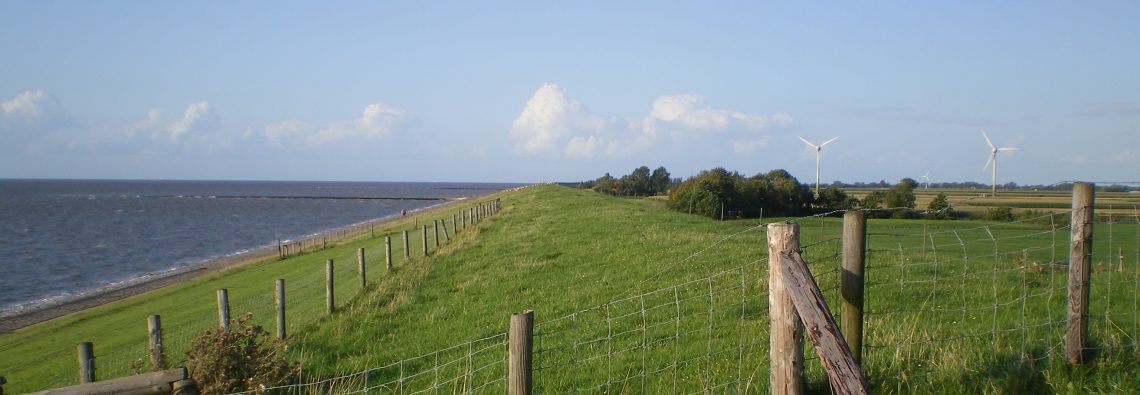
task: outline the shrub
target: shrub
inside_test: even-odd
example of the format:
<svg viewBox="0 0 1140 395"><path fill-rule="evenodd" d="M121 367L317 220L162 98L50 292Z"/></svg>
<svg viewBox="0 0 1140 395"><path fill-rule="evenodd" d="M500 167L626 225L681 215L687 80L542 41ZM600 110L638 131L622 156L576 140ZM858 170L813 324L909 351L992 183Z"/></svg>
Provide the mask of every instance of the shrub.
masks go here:
<svg viewBox="0 0 1140 395"><path fill-rule="evenodd" d="M297 376L300 367L292 366L284 357L285 348L283 343L273 337L261 327L249 323L250 315L239 318L229 330L219 328L210 330L196 338L187 354L186 367L190 376L198 382L202 394L219 394L250 390L287 384Z"/></svg>
<svg viewBox="0 0 1140 395"><path fill-rule="evenodd" d="M997 221L1013 221L1015 218L1012 209L1013 208L1001 206L1003 207L996 207L990 208L987 212L986 219Z"/></svg>

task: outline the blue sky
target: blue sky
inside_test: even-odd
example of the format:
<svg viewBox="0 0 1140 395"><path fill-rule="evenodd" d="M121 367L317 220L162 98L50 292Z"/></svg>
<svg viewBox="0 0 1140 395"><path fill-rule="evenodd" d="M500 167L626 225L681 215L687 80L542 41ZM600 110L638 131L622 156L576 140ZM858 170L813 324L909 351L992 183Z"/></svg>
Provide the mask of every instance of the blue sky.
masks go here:
<svg viewBox="0 0 1140 395"><path fill-rule="evenodd" d="M990 181L983 128L997 144L1021 148L999 156L999 183L1046 184L1069 180L1140 182L1140 2L861 2L857 4L718 2L313 2L50 2L4 2L0 23L0 178L70 178L536 182L593 179L605 172L623 175L639 165L666 166L677 178L718 166L751 174L783 167L806 183L814 181L815 157L796 136L819 142L840 135L822 154L822 181L890 181L929 174L932 181Z"/></svg>

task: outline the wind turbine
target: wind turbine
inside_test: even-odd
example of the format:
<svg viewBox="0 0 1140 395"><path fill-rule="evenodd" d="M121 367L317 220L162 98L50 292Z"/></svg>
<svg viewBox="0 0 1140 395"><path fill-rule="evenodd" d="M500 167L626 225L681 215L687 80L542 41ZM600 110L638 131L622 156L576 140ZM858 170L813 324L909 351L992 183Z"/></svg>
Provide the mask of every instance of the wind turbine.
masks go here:
<svg viewBox="0 0 1140 395"><path fill-rule="evenodd" d="M1015 151L1019 148L1007 147L995 147L992 142L983 130L981 131L986 142L989 147L991 152L985 165L982 170L984 171L992 165L991 196L996 197L996 185L997 163L996 157L999 151Z"/></svg>
<svg viewBox="0 0 1140 395"><path fill-rule="evenodd" d="M817 145L803 138L804 137L796 136L803 142L815 150L816 162L816 181L815 194L818 198L819 194L819 187L820 183L819 179L820 171L820 161L821 151L823 147L839 138L838 136L826 141L821 144Z"/></svg>
<svg viewBox="0 0 1140 395"><path fill-rule="evenodd" d="M929 172L928 172L921 176L925 181L926 179L926 189L929 189L930 185Z"/></svg>

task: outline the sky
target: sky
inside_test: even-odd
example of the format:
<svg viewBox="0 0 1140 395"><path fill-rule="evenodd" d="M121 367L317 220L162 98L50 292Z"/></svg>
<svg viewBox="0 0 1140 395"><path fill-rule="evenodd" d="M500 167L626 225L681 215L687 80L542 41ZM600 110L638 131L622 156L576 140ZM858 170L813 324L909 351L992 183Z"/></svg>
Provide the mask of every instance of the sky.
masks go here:
<svg viewBox="0 0 1140 395"><path fill-rule="evenodd" d="M798 137L817 143L839 136L822 150L821 181L913 180L990 182L992 172L982 169L990 155L982 130L999 146L1019 149L997 153L998 183L1048 184L1066 181L1140 182L1140 19L1139 2L745 2L499 2L296 2L4 1L0 15L0 178L517 182L575 181L628 173L638 166L665 166L674 177L686 177L721 166L748 175L784 168L805 183L815 182L815 155Z"/></svg>

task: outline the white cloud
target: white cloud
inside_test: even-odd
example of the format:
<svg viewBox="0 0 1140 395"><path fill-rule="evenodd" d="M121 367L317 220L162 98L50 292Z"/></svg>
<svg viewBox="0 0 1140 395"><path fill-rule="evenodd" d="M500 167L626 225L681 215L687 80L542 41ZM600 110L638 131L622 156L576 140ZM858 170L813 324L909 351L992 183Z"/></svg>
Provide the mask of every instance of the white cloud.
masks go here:
<svg viewBox="0 0 1140 395"><path fill-rule="evenodd" d="M20 93L14 98L0 103L0 137L26 139L33 138L43 133L70 125L71 121L61 105L49 94L41 90L33 90Z"/></svg>
<svg viewBox="0 0 1140 395"><path fill-rule="evenodd" d="M131 139L140 134L157 134L162 123L162 113L161 109L156 108L149 111L145 119L138 122L123 129L122 130L122 135L127 139Z"/></svg>
<svg viewBox="0 0 1140 395"><path fill-rule="evenodd" d="M401 128L414 122L415 118L414 114L408 111L392 107L382 103L375 103L365 106L359 118L341 122L334 122L322 127L298 120L288 120L265 126L261 132L269 144L280 147L285 146L304 145L321 145L346 140L356 141L361 139L374 140L384 139Z"/></svg>
<svg viewBox="0 0 1140 395"><path fill-rule="evenodd" d="M660 97L654 101L651 112L638 122L631 118L605 117L593 114L579 101L569 98L561 88L554 84L545 84L528 100L521 113L513 122L510 134L516 141L516 151L525 154L563 155L567 157L620 156L647 150L654 146L662 132L671 134L675 141L683 140L685 136L729 131L750 132L751 144L732 142L734 150L763 148L767 137L762 135L757 139L755 132L771 126L791 124L791 116L780 114L769 117L714 108L703 103L700 97L695 95L677 95Z"/></svg>
<svg viewBox="0 0 1140 395"><path fill-rule="evenodd" d="M408 123L413 119L413 115L409 112L389 106L383 103L374 103L366 106L360 117L352 121L343 123L335 123L319 130L316 134L309 137L309 143L321 144L348 139L382 139L391 134L394 129Z"/></svg>
<svg viewBox="0 0 1140 395"><path fill-rule="evenodd" d="M182 136L195 133L212 131L217 130L220 126L220 118L211 108L208 101L200 101L189 105L184 112L182 117L171 124L166 128L170 139L175 141L179 140ZM152 113L147 115L156 115L152 109Z"/></svg>

